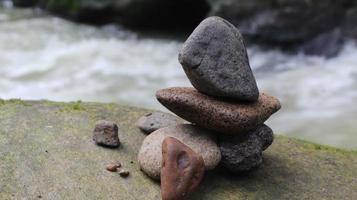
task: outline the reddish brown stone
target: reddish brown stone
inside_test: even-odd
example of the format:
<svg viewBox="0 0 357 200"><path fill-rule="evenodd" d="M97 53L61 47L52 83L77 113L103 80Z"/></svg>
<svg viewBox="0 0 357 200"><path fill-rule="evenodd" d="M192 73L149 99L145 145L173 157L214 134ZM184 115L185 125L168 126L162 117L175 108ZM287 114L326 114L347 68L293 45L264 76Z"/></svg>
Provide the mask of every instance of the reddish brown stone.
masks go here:
<svg viewBox="0 0 357 200"><path fill-rule="evenodd" d="M103 120L99 120L101 121L96 122L95 128L93 132L93 142L94 140L96 144L106 147L115 148L120 146L120 140L118 134L119 129L118 128L117 124L114 123L114 122Z"/></svg>
<svg viewBox="0 0 357 200"><path fill-rule="evenodd" d="M204 162L202 157L196 153L190 148L176 139L172 137L168 137L163 141L162 148L162 156L163 156L161 172L161 190L162 200L185 200L198 186L202 180L204 175L205 169Z"/></svg>
<svg viewBox="0 0 357 200"><path fill-rule="evenodd" d="M263 93L260 94L258 100L255 102L243 102L223 101L200 93L193 88L183 87L175 87L166 89L159 90L156 94L158 101L174 113L188 121L198 125L198 126L226 134L239 134L246 133L260 126L274 113L278 111L281 107L278 99Z"/></svg>

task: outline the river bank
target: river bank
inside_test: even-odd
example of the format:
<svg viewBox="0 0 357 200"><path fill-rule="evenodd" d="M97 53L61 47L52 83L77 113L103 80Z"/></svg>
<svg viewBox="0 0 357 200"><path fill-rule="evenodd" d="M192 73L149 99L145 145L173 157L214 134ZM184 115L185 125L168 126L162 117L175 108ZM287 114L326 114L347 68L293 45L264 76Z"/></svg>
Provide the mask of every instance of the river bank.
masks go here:
<svg viewBox="0 0 357 200"><path fill-rule="evenodd" d="M146 135L138 130L134 122L150 110L113 104L74 102L67 103L44 101L27 101L13 100L11 101L1 101L0 107L0 199L19 199L23 198L40 199L146 199L151 200L160 199L160 185L149 178L140 171L137 162L137 154L142 142ZM201 185L191 199L254 199L258 198L271 199L357 199L357 193L355 189L357 185L357 159L356 152L337 149L277 135L275 142L264 154L264 162L262 166L248 174L240 176L233 176L221 168L209 172ZM120 130L121 145L119 149L108 149L95 145L92 140L92 132L96 121L103 119L111 120L117 122ZM119 159L125 169L130 169L130 176L125 179L120 178L118 174L107 172L105 167L110 161Z"/></svg>

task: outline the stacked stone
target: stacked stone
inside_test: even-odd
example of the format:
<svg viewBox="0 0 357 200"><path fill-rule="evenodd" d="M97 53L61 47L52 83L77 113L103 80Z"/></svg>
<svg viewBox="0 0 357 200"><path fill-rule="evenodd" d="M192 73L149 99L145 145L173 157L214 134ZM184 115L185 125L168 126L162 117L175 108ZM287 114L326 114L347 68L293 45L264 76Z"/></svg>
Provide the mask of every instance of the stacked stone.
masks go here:
<svg viewBox="0 0 357 200"><path fill-rule="evenodd" d="M144 141L138 157L141 169L151 177L157 179L161 178L167 187L168 180L179 180L167 175L163 177L163 172L167 166L171 166L171 172L180 169L182 161L178 156L175 162L179 163L173 168L168 162L173 159L167 158L168 153L164 153L168 148L166 143L177 143L165 139L172 138L176 139L183 145L172 145L178 147L183 146L193 151L182 150L188 163L191 157L195 161L200 160L197 156L203 158L205 171L215 168L220 161L226 168L235 173L250 170L262 163L262 152L268 148L273 142L273 131L263 123L281 107L277 99L265 93L259 93L255 79L250 67L246 49L242 36L237 28L224 19L217 17L208 17L194 31L184 44L179 56L179 60L186 74L194 88L184 87L176 87L159 90L156 95L159 102L174 113L193 124L182 124L159 129L149 135ZM179 188L183 188L174 184L170 185ZM198 185L192 182L186 184ZM186 162L183 166L190 166ZM202 180L195 178L196 182ZM194 170L190 168L192 174ZM165 186L164 190L169 190ZM163 194L169 194L164 191ZM171 199L166 197L162 199ZM181 197L176 199L185 199Z"/></svg>

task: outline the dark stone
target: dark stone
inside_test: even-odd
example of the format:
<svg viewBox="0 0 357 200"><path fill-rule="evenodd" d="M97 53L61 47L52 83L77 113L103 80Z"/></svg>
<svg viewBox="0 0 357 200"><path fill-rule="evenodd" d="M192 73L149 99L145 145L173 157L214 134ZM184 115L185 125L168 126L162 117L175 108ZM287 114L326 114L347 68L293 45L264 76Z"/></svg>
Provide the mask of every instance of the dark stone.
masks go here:
<svg viewBox="0 0 357 200"><path fill-rule="evenodd" d="M184 44L179 56L179 60L182 65L185 72L194 87L199 91L205 94L212 96L232 99L246 101L257 101L259 93L254 76L250 67L247 53L243 38L238 29L227 21L219 17L210 17L201 22L197 28L193 32Z"/></svg>
<svg viewBox="0 0 357 200"><path fill-rule="evenodd" d="M97 122L93 133L93 140L94 140L96 144L108 147L117 147L120 145L120 141L118 135L118 127L114 122L104 121L106 120L101 120Z"/></svg>
<svg viewBox="0 0 357 200"><path fill-rule="evenodd" d="M190 194L194 192L201 182L204 176L205 170L204 162L202 157L196 153L190 148L176 139L172 137L168 137L163 141L162 148L162 156L163 158L161 172L161 192L162 200L185 200Z"/></svg>
<svg viewBox="0 0 357 200"><path fill-rule="evenodd" d="M30 7L35 6L38 2L38 0L12 0L12 1L14 5L14 6L21 7Z"/></svg>
<svg viewBox="0 0 357 200"><path fill-rule="evenodd" d="M344 21L342 25L342 30L343 34L350 38L357 39L357 5L355 5L356 7L349 9L346 14Z"/></svg>
<svg viewBox="0 0 357 200"><path fill-rule="evenodd" d="M39 0L42 7L47 10L58 15L78 21L87 23L102 24L119 22L120 24L136 28L145 29L177 29L181 27L187 27L192 28L197 24L206 16L209 11L209 6L205 0L197 0L193 1L189 0L174 1L160 0L107 0L77 0L55 1Z"/></svg>
<svg viewBox="0 0 357 200"><path fill-rule="evenodd" d="M119 171L119 175L124 178L128 177L130 174L130 172L128 170L122 169Z"/></svg>
<svg viewBox="0 0 357 200"><path fill-rule="evenodd" d="M244 134L248 131L253 130L261 125L273 114L278 111L281 107L278 99L263 93L260 94L259 99L255 102L247 103L223 101L200 93L193 88L177 87L159 90L156 94L158 101L167 108L179 116L186 120L204 128L216 131L223 134L231 134L235 135Z"/></svg>
<svg viewBox="0 0 357 200"><path fill-rule="evenodd" d="M345 10L350 3L346 0L337 1L333 0L309 1L293 0L272 0L268 1L264 0L209 0L212 7L211 15L215 15L220 16L230 21L235 25L238 26L244 35L253 38L269 43L277 43L281 45L288 43L297 43L311 39L322 33L330 30L337 26L343 18Z"/></svg>
<svg viewBox="0 0 357 200"><path fill-rule="evenodd" d="M344 43L344 39L342 35L341 30L337 29L334 30L326 33L322 34L313 39L303 43L303 44L298 47L298 49L306 54L310 55L323 56L328 58L335 57L340 51L341 50Z"/></svg>
<svg viewBox="0 0 357 200"><path fill-rule="evenodd" d="M167 113L156 111L157 112L152 112L145 115L140 118L137 122L137 126L145 133L149 134L152 132L165 127L177 125L183 122L176 116Z"/></svg>
<svg viewBox="0 0 357 200"><path fill-rule="evenodd" d="M230 172L237 173L248 171L259 166L263 162L263 158L262 153L265 150L273 143L274 137L273 131L268 126L264 124L255 130L244 135L234 136L223 136L219 137L219 147L221 151L222 157L222 163Z"/></svg>
<svg viewBox="0 0 357 200"><path fill-rule="evenodd" d="M234 173L238 173L250 170L260 165L263 161L262 152L266 149L272 144L274 136L272 130L268 126L264 125L253 131L245 135L225 137L219 137L219 144L222 156L222 162L225 167Z"/></svg>
<svg viewBox="0 0 357 200"><path fill-rule="evenodd" d="M274 139L274 134L272 129L268 126L264 124L263 125L254 131L253 134L255 134L261 138L262 142L262 148L263 152L265 150L273 143Z"/></svg>
<svg viewBox="0 0 357 200"><path fill-rule="evenodd" d="M248 134L247 136L241 137L234 137L220 138L220 143L219 143L222 156L222 160L223 165L233 173L237 173L250 170L256 167L262 163L262 141L258 135L254 134Z"/></svg>

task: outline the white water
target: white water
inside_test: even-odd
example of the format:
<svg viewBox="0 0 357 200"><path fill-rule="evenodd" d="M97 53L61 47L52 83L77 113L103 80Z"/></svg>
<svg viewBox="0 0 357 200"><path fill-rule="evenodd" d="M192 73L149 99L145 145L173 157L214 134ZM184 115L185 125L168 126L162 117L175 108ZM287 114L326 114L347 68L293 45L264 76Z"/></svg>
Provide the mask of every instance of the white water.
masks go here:
<svg viewBox="0 0 357 200"><path fill-rule="evenodd" d="M181 45L180 41L157 39L139 36L120 27L108 26L101 28L75 24L64 20L49 16L37 15L30 10L6 9L0 9L0 97L6 99L12 98L33 99L46 99L62 101L82 100L87 101L117 102L144 107L165 109L156 102L154 95L156 90L171 86L191 86L177 60L177 55ZM278 97L281 101L283 106L282 110L271 118L268 122L276 133L289 135L315 142L337 146L357 149L357 86L357 45L350 41L338 57L327 60L323 58L300 55L291 56L278 51L263 51L258 48L249 48L249 55L260 89Z"/></svg>

